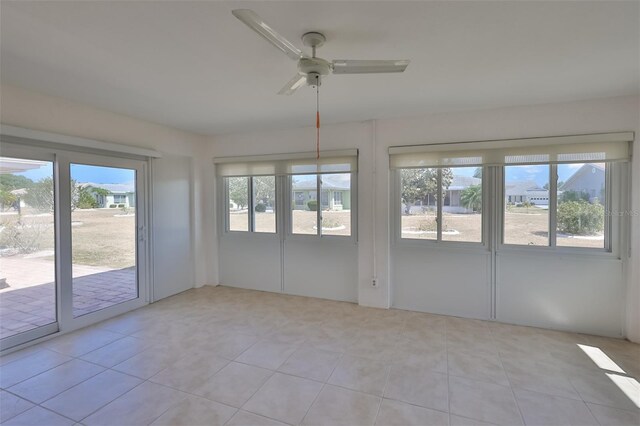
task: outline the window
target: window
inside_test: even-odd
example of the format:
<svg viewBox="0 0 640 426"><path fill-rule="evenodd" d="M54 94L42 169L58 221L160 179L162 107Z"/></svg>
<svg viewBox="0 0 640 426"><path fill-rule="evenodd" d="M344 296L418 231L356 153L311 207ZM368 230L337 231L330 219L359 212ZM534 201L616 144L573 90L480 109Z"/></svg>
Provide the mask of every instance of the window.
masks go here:
<svg viewBox="0 0 640 426"><path fill-rule="evenodd" d="M410 239L421 239L441 241L482 242L482 167L453 167L449 168L422 168L400 169L401 215L401 238Z"/></svg>
<svg viewBox="0 0 640 426"><path fill-rule="evenodd" d="M342 191L336 191L332 194L334 194L333 201L334 201L334 205L338 206L342 206Z"/></svg>
<svg viewBox="0 0 640 426"><path fill-rule="evenodd" d="M549 246L549 187L550 165L517 165L517 166L504 166L504 211L503 240L504 244Z"/></svg>
<svg viewBox="0 0 640 426"><path fill-rule="evenodd" d="M409 239L421 239L438 240L438 213L438 168L418 168L416 169L401 169L400 173L401 179L401 237Z"/></svg>
<svg viewBox="0 0 640 426"><path fill-rule="evenodd" d="M227 216L228 230L233 231L266 233L276 233L276 180L275 176L255 176L251 177L226 177L227 199ZM252 196L248 197L251 192Z"/></svg>
<svg viewBox="0 0 640 426"><path fill-rule="evenodd" d="M317 210L318 207L315 198L318 182L316 174L311 175L298 175L291 176L291 184L292 192L295 202L291 212L291 232L294 234L300 234L315 235L318 233L317 226L318 217Z"/></svg>
<svg viewBox="0 0 640 426"><path fill-rule="evenodd" d="M319 159L316 152L235 157L222 157L214 159L216 174L222 184L220 195L221 214L226 216L224 232L233 231L268 233L277 233L277 223L287 223L287 233L307 235L330 235L351 236L353 218L351 213L352 199L352 176L357 173L358 153L355 149L322 152ZM277 218L276 205L288 211L286 219L278 222ZM276 188L285 188L289 189L283 194L276 194Z"/></svg>
<svg viewBox="0 0 640 426"><path fill-rule="evenodd" d="M126 201L126 195L118 194L114 194L114 203L118 204L121 203L125 203Z"/></svg>
<svg viewBox="0 0 640 426"><path fill-rule="evenodd" d="M275 176L257 176L252 178L253 198L254 232L272 233L276 233L276 189Z"/></svg>
<svg viewBox="0 0 640 426"><path fill-rule="evenodd" d="M249 231L249 217L248 212L249 196L249 177L229 177L226 182L227 194L227 207L228 231Z"/></svg>
<svg viewBox="0 0 640 426"><path fill-rule="evenodd" d="M504 195L505 203L503 231L505 244L521 245L593 248L605 249L607 224L605 213L608 198L607 189L607 166L603 163L570 163L562 164L504 166ZM551 186L549 176L556 176ZM555 190L555 194L549 193Z"/></svg>
<svg viewBox="0 0 640 426"><path fill-rule="evenodd" d="M606 228L605 211L607 203L607 169L604 163L575 163L557 165L556 241L556 245L562 247L605 248L605 232Z"/></svg>
<svg viewBox="0 0 640 426"><path fill-rule="evenodd" d="M321 222L322 224L321 235L332 235L351 236L351 173L339 173L337 174L325 174L321 175L320 182L322 198L326 195L326 203L323 203L321 214ZM336 203L337 198L340 202ZM333 194L333 196L328 195Z"/></svg>
<svg viewBox="0 0 640 426"><path fill-rule="evenodd" d="M295 175L290 177L292 196L293 200L291 214L291 230L293 234L351 236L351 173L327 173L329 174ZM317 196L320 192L320 204L318 204ZM340 203L335 203L336 197L340 198ZM318 230L318 223L322 224Z"/></svg>

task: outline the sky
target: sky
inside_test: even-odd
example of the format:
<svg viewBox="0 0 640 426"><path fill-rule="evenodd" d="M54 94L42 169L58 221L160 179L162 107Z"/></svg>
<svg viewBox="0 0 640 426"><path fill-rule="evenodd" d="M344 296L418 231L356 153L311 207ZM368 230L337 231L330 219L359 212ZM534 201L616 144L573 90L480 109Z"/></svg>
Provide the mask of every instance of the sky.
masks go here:
<svg viewBox="0 0 640 426"><path fill-rule="evenodd" d="M71 164L71 170L72 178L81 183L85 182L118 184L119 183L132 183L135 179L135 171L126 169L85 165ZM511 166L506 168L505 176L507 181L515 181L532 180L541 186L549 182L549 170L548 166L540 165L526 165L522 166ZM19 174L36 181L52 175L52 166L48 165L37 169L27 171ZM583 164L559 164L558 169L559 181L566 181ZM462 167L454 169L454 174L462 176L473 176L476 167Z"/></svg>
<svg viewBox="0 0 640 426"><path fill-rule="evenodd" d="M71 178L80 183L84 183L88 182L95 183L109 183L113 184L124 183L132 183L135 179L135 171L128 169L72 164L71 167ZM37 181L43 178L52 176L52 167L49 163L47 166L16 174L24 176L34 181Z"/></svg>

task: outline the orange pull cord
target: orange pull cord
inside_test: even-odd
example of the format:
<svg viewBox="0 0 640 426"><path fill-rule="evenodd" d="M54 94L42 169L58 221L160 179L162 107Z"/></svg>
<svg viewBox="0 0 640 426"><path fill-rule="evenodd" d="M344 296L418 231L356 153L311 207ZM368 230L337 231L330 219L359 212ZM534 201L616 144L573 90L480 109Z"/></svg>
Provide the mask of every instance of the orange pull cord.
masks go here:
<svg viewBox="0 0 640 426"><path fill-rule="evenodd" d="M320 124L319 101L319 77L316 77L317 82L316 83L316 110L317 108L316 115L316 142L317 160L319 160L320 156Z"/></svg>

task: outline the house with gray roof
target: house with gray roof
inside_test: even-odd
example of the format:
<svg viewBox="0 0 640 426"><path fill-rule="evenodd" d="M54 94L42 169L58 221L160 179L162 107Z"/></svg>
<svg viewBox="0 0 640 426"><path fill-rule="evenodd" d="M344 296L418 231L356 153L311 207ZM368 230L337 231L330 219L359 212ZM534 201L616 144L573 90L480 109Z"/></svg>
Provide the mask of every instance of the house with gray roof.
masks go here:
<svg viewBox="0 0 640 426"><path fill-rule="evenodd" d="M571 175L567 181L563 183L559 190L564 192L567 191L574 191L580 193L584 193L588 194L590 203L598 201L604 203L603 197L605 186L605 168L603 164L593 163L588 163L583 165Z"/></svg>
<svg viewBox="0 0 640 426"><path fill-rule="evenodd" d="M322 188L320 196L321 206L322 210L350 210L351 198L351 176L348 174L329 174L325 175L321 175ZM297 175L292 178L292 207L296 210L309 210L308 206L308 202L312 200L317 200L317 186L316 175Z"/></svg>
<svg viewBox="0 0 640 426"><path fill-rule="evenodd" d="M92 193L98 203L100 208L132 207L136 207L135 190L135 182L114 184L94 183L88 183L81 183L80 186L84 187L99 188L108 191L108 194Z"/></svg>

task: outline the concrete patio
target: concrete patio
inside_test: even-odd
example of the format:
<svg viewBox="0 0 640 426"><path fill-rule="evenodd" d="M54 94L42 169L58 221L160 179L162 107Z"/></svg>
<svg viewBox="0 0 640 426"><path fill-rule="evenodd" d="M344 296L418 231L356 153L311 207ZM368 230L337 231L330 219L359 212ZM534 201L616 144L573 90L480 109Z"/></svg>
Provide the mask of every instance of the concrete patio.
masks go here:
<svg viewBox="0 0 640 426"><path fill-rule="evenodd" d="M17 256L0 258L0 273L10 287L0 289L0 338L11 336L55 321L55 265L53 261L42 259L32 259ZM111 269L95 266L73 265L73 316L78 317L137 297L137 290L135 274L135 267L120 269Z"/></svg>

